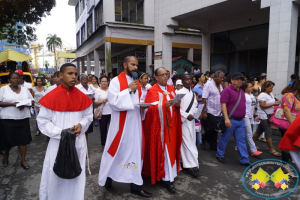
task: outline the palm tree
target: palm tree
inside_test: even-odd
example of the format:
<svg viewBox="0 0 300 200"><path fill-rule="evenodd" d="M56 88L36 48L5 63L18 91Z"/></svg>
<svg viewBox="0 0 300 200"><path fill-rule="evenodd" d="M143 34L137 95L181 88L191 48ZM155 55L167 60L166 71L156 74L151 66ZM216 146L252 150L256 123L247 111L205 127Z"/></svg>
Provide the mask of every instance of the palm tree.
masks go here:
<svg viewBox="0 0 300 200"><path fill-rule="evenodd" d="M49 62L46 60L44 63L45 69L46 67L46 72L48 72Z"/></svg>
<svg viewBox="0 0 300 200"><path fill-rule="evenodd" d="M58 36L55 34L54 35L48 34L48 37L46 38L47 44L46 44L49 51L54 53L54 57L55 61L54 66L55 70L57 70L56 61L56 48L61 48L62 46L62 41L60 37L56 37Z"/></svg>

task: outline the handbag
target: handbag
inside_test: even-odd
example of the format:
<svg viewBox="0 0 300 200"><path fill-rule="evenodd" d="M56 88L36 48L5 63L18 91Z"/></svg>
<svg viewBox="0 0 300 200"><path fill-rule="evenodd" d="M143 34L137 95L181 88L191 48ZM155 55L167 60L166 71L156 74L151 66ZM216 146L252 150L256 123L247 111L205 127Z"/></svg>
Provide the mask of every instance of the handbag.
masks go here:
<svg viewBox="0 0 300 200"><path fill-rule="evenodd" d="M289 101L288 103L286 97L289 93L282 97L282 102L280 106L275 106L274 108L274 112L270 119L270 123L271 123L278 128L282 129L286 129L285 130L289 128L290 124L289 122L285 116L284 111L284 101L287 104L291 112L293 119L294 119L298 116L300 112L295 110L295 103L296 97L294 97L294 102L292 107L291 108Z"/></svg>

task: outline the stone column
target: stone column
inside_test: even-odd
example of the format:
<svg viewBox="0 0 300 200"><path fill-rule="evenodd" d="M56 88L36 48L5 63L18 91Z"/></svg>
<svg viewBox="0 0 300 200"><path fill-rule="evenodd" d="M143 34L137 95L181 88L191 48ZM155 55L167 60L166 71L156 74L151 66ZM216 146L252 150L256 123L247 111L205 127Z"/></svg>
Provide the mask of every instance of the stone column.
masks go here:
<svg viewBox="0 0 300 200"><path fill-rule="evenodd" d="M152 56L153 58L152 53L152 45L147 45L146 50L146 73L152 74L152 70L151 70L152 68L148 66L152 65Z"/></svg>
<svg viewBox="0 0 300 200"><path fill-rule="evenodd" d="M202 55L201 72L204 73L207 71L210 71L211 66L210 62L211 50L211 34L209 33L203 33L202 36Z"/></svg>
<svg viewBox="0 0 300 200"><path fill-rule="evenodd" d="M189 48L187 52L187 59L192 62L193 62L194 49L193 48Z"/></svg>
<svg viewBox="0 0 300 200"><path fill-rule="evenodd" d="M81 59L81 73L85 73L86 69L85 64L85 60L83 56Z"/></svg>
<svg viewBox="0 0 300 200"><path fill-rule="evenodd" d="M105 74L108 75L108 73L112 72L111 57L111 42L105 42Z"/></svg>
<svg viewBox="0 0 300 200"><path fill-rule="evenodd" d="M94 61L95 75L98 77L100 77L100 72L99 74L100 69L99 54L98 50L95 49L94 52Z"/></svg>
<svg viewBox="0 0 300 200"><path fill-rule="evenodd" d="M91 55L89 54L87 54L87 74L91 74Z"/></svg>
<svg viewBox="0 0 300 200"><path fill-rule="evenodd" d="M77 71L79 75L81 70L80 65L80 58L77 58L76 61L77 67Z"/></svg>
<svg viewBox="0 0 300 200"><path fill-rule="evenodd" d="M273 81L276 85L274 88L273 93L277 95L277 99L280 95L283 88L287 85L290 79L290 75L294 73L295 65L296 43L297 37L298 15L298 9L299 5L294 3L290 0L278 0L280 1L275 1L271 4L270 9L269 37L268 52L267 75L267 79Z"/></svg>

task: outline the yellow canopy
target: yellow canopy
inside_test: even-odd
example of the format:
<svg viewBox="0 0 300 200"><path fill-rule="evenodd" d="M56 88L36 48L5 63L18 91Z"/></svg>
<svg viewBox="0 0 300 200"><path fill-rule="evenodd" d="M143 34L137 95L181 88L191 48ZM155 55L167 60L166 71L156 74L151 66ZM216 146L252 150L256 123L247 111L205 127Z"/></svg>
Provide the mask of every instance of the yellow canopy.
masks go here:
<svg viewBox="0 0 300 200"><path fill-rule="evenodd" d="M27 56L28 55L23 54L13 50L9 49L6 50L1 52L0 55L0 63L5 62L13 61L20 62L28 60L32 60L32 58Z"/></svg>

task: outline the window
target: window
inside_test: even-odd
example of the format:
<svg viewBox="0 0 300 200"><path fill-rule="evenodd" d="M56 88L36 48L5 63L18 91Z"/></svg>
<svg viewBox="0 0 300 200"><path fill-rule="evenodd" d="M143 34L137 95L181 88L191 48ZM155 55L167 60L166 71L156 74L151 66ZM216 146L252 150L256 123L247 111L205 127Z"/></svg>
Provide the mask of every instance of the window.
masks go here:
<svg viewBox="0 0 300 200"><path fill-rule="evenodd" d="M75 8L75 17L77 23L78 20L80 15L79 8L79 4L78 2Z"/></svg>
<svg viewBox="0 0 300 200"><path fill-rule="evenodd" d="M76 35L76 41L77 49L80 45L80 31L78 31Z"/></svg>
<svg viewBox="0 0 300 200"><path fill-rule="evenodd" d="M81 45L86 39L86 35L85 28L85 24L83 24L83 26L81 28Z"/></svg>
<svg viewBox="0 0 300 200"><path fill-rule="evenodd" d="M92 14L88 17L87 22L87 37L89 37L93 32L93 25Z"/></svg>
<svg viewBox="0 0 300 200"><path fill-rule="evenodd" d="M102 25L103 25L103 5L102 1L96 6L95 11L95 29L96 29Z"/></svg>
<svg viewBox="0 0 300 200"><path fill-rule="evenodd" d="M131 23L143 24L144 22L144 0L115 0L115 20L117 21Z"/></svg>

